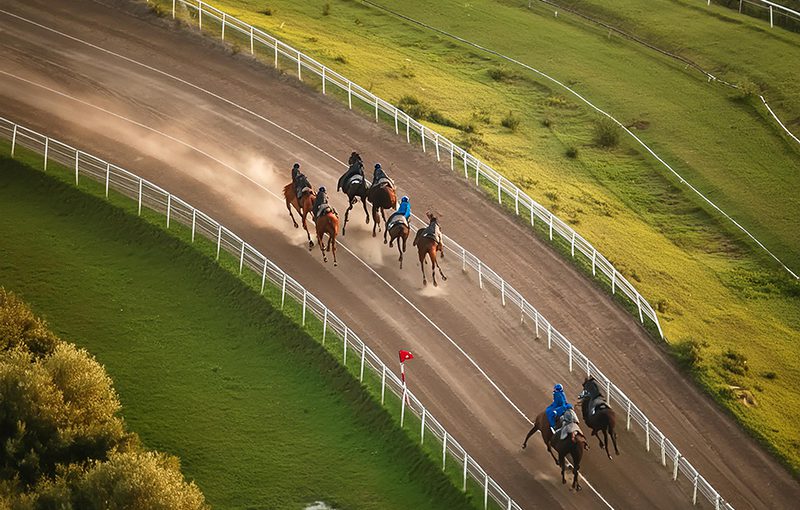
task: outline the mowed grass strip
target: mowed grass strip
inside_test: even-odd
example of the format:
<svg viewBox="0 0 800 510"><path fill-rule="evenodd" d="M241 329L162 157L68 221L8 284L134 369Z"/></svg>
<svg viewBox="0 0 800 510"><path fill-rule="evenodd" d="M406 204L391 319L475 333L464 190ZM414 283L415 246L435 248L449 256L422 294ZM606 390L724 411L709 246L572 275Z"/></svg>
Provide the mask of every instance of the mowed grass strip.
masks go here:
<svg viewBox="0 0 800 510"><path fill-rule="evenodd" d="M383 97L421 113L424 122L485 159L579 231L605 254L656 308L671 347L703 387L796 473L800 468L800 403L793 395L800 378L800 286L725 221L708 210L623 135L616 147L605 148L596 143L595 115L553 85L508 64L356 1L215 0L213 4L287 41ZM529 62L572 85L638 131L662 155L729 212L742 221L792 266L800 267L800 233L789 211L800 210L799 153L786 141L752 98L739 98L671 60L562 14L557 19L548 8L527 9L524 2L404 2L385 0L379 3ZM744 17L747 34L727 33L729 22L710 16L691 25L693 56L732 79L762 82L764 76L776 76L767 92L790 121L798 68L787 65L800 50L793 33L762 33L763 21ZM659 10L676 22L656 43L677 38L686 6L658 0ZM225 37L241 52L249 51L249 41L229 29ZM319 89L319 79L304 73L304 82ZM294 74L290 61L280 61L281 69ZM755 43L758 57L743 57ZM204 18L204 29L220 28ZM711 49L716 36L726 41ZM766 74L758 69L761 62L771 71ZM626 8L637 0L625 0Z"/></svg>
<svg viewBox="0 0 800 510"><path fill-rule="evenodd" d="M295 307L288 317L273 305L280 300L278 291L268 287L267 300L213 260L211 244L198 241L205 253L175 236L176 226L168 232L135 216L135 204L121 197L111 199L125 209L87 194L55 178L5 158L0 159L0 283L13 290L47 320L56 333L93 353L113 377L129 427L140 435L147 446L179 456L185 476L196 481L214 508L281 509L300 508L319 500L341 509L471 508L472 495L464 495L397 425L391 414L381 408L336 359L299 326ZM29 162L39 167L42 160L30 157ZM163 217L145 215L163 224Z"/></svg>

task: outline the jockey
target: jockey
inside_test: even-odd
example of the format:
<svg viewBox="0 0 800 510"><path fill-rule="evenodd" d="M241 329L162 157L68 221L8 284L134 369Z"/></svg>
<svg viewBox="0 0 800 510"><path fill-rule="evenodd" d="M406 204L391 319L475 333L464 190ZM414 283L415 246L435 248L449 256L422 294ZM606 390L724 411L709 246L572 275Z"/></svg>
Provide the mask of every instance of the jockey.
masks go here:
<svg viewBox="0 0 800 510"><path fill-rule="evenodd" d="M300 170L300 164L296 162L293 166L291 173L292 173L292 181L297 198L301 198L302 194L302 190L306 187L311 187L310 183L304 174Z"/></svg>
<svg viewBox="0 0 800 510"><path fill-rule="evenodd" d="M557 418L561 416L567 408L568 403L561 384L555 384L553 391L553 402L546 409L546 413L551 429L555 429Z"/></svg>
<svg viewBox="0 0 800 510"><path fill-rule="evenodd" d="M339 180L337 186L337 191L342 190L347 191L345 188L350 178L356 175L360 175L363 179L364 175L363 162L358 154L354 152L350 157L348 170L342 176Z"/></svg>
<svg viewBox="0 0 800 510"><path fill-rule="evenodd" d="M363 167L363 165L362 160L360 154L354 151L349 158L348 163L348 165L353 165L357 163L361 163Z"/></svg>
<svg viewBox="0 0 800 510"><path fill-rule="evenodd" d="M313 210L315 219L324 207L328 205L328 201L325 186L319 188L313 206Z"/></svg>
<svg viewBox="0 0 800 510"><path fill-rule="evenodd" d="M400 204L397 210L391 215L387 221L387 225L391 222L393 217L400 215L405 217L407 222L410 228L410 216L411 214L409 198L406 196L402 196Z"/></svg>
<svg viewBox="0 0 800 510"><path fill-rule="evenodd" d="M557 435L557 434L562 431L566 433L561 435L566 436L567 434L578 430L577 424L580 422L572 404L567 403L564 407L564 411L563 415L559 421L559 428L553 433ZM561 439L565 439L566 437L561 437Z"/></svg>
<svg viewBox="0 0 800 510"><path fill-rule="evenodd" d="M384 178L388 180L388 177L383 170L380 164L375 164L373 178L373 186L377 184L380 179L384 179Z"/></svg>

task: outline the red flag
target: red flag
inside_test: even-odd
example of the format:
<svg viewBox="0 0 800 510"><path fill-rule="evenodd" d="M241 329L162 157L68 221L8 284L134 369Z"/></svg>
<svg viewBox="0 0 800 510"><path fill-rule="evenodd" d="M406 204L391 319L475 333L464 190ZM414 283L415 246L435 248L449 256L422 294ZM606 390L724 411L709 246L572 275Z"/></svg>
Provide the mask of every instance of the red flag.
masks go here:
<svg viewBox="0 0 800 510"><path fill-rule="evenodd" d="M405 361L413 359L414 357L411 352L404 350L400 350L399 353L399 357L401 364Z"/></svg>

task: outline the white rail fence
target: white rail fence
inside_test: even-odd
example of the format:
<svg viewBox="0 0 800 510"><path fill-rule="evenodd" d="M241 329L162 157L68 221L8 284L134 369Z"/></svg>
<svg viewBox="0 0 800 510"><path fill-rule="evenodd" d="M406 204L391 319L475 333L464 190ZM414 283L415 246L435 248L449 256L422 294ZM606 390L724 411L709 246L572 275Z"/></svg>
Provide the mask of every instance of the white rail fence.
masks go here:
<svg viewBox="0 0 800 510"><path fill-rule="evenodd" d="M303 317L308 308L323 321L323 328L331 328L344 339L344 356L349 350L361 356L361 377L365 363L381 373L383 385L388 378L389 389L398 395L404 391L400 381L354 333L316 298L252 247L226 228L196 209L157 186L117 166L0 117L0 137L11 141L11 154L19 146L44 155L44 169L50 159L74 169L76 186L82 174L105 184L106 195L113 189L137 201L140 213L143 205L166 215L167 228L173 220L192 227L192 240L198 232L217 244L217 255L223 249L239 258L241 271L245 266L262 278L262 292L267 278L292 296L303 302ZM605 389L610 403L626 414L626 430L637 424L644 436L645 449L660 456L662 465L671 469L674 481L681 473L692 485L692 502L696 505L698 493L714 505L715 509L733 509L639 408L577 348L562 334L521 294L479 259L449 238L444 238L451 252L461 259L462 271L474 271L480 289L489 284L496 290L503 306L519 309L521 322L527 322L533 333L531 340L542 339L550 351L554 347L563 354L570 371L579 370L595 377ZM409 391L409 408L415 415L423 417L422 424L443 442L443 467L445 449L464 465L465 481L467 472L483 485L485 498L490 496L506 508L520 508L512 500L441 426Z"/></svg>
<svg viewBox="0 0 800 510"><path fill-rule="evenodd" d="M397 135L404 131L407 143L419 139L424 152L433 151L438 161L448 162L452 171L463 172L464 178L489 189L496 188L497 202L512 207L517 215L528 219L532 226L538 223L546 229L551 242L557 235L569 245L571 255L581 254L590 265L595 277L604 276L613 294L620 292L635 306L641 323L647 319L655 325L660 336L664 336L657 314L651 305L623 275L590 243L565 222L556 216L499 173L442 135L418 122L398 108L312 58L272 36L204 2L197 0L173 0L173 16L177 16L176 9L181 5L186 7L201 29L211 23L220 28L220 38L229 41L238 36L237 41L244 43L251 54L267 56L277 69L287 60L291 62L291 69L300 80L309 75L319 77L323 94L337 90L346 95L349 108L364 106L374 111L376 122L382 118L393 124Z"/></svg>
<svg viewBox="0 0 800 510"><path fill-rule="evenodd" d="M360 359L360 381L364 380L365 369L372 371L381 381L381 403L384 403L386 388L401 399L401 428L404 424L406 412L410 412L421 419L421 442L427 436L437 438L442 445L442 469L447 465L447 453L452 457L450 461L462 466L462 489L466 491L468 475L483 489L484 508L488 507L489 497L506 510L523 510L489 475L425 407L392 370L340 319L327 306L279 267L229 229L190 204L147 180L102 159L0 117L0 137L11 141L11 156L20 146L43 156L45 172L49 161L54 161L74 170L76 187L83 177L104 184L106 197L111 190L136 201L139 215L143 207L165 215L167 228L176 222L190 228L192 242L197 234L216 244L217 259L223 250L239 260L239 272L247 268L261 279L261 293L268 282L281 290L281 307L287 295L302 303L302 322L305 326L307 312L313 313L322 323L322 340L323 346L335 333L342 342L344 363L349 355Z"/></svg>
<svg viewBox="0 0 800 510"><path fill-rule="evenodd" d="M746 4L766 10L769 14L770 27L774 28L774 18L776 13L794 21L800 23L800 12L780 4L766 0L738 0L738 12L742 14L743 5ZM709 7L712 4L712 0L706 0ZM714 3L721 4L721 2L713 2ZM727 1L726 6L730 3Z"/></svg>

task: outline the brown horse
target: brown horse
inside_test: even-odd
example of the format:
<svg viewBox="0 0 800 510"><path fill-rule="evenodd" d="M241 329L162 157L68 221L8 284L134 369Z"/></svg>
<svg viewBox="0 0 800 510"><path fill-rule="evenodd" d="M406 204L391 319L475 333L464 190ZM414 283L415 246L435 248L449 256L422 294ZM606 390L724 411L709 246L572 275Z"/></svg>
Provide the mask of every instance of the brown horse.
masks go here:
<svg viewBox="0 0 800 510"><path fill-rule="evenodd" d="M609 459L612 458L609 452L608 443L608 437L610 434L616 455L620 455L617 445L617 439L615 430L616 422L616 416L614 411L607 403L601 392L597 381L592 377L588 377L583 384L583 390L578 398L581 404L583 418L588 427L592 429L592 435L597 437L600 444L600 448L604 448ZM598 431L602 431L604 439L600 439Z"/></svg>
<svg viewBox="0 0 800 510"><path fill-rule="evenodd" d="M333 257L334 266L338 265L336 258L336 238L339 228L339 221L338 216L333 208L329 208L327 212L323 214L315 220L316 232L318 243L323 256L323 261L327 263L326 251L331 252ZM328 236L328 241L326 249L323 244L323 238L326 233Z"/></svg>
<svg viewBox="0 0 800 510"><path fill-rule="evenodd" d="M403 263L403 255L406 249L406 244L410 231L410 227L407 221L396 221L389 228L388 221L384 233L384 243L387 244L387 233L389 237L388 243L390 248L396 240L399 254L400 269L402 269Z"/></svg>
<svg viewBox="0 0 800 510"><path fill-rule="evenodd" d="M441 241L441 235L438 231L438 218L432 213L428 211L427 216L430 222L430 225L417 231L413 245L417 246L419 259L423 277L423 285L427 285L427 281L424 266L426 262L426 255L431 259L432 267L432 278L434 286L438 286L435 275L437 268L443 280L447 280L437 260L437 251L444 259L444 254L443 245Z"/></svg>
<svg viewBox="0 0 800 510"><path fill-rule="evenodd" d="M374 223L373 230L373 237L376 237L376 229L380 231L380 223L378 213L379 208L384 224L386 221L385 210L394 210L397 204L397 200L395 191L393 187L387 185L369 188L368 199L372 204L372 214Z"/></svg>
<svg viewBox="0 0 800 510"><path fill-rule="evenodd" d="M284 187L283 191L287 209L293 222L295 228L299 228L292 212L292 206L296 209L301 217L302 225L307 234L309 243L309 250L313 249L313 243L307 225L306 218L308 214L312 214L314 201L316 197L315 192L310 188L304 188L300 199L297 198L293 184L291 182Z"/></svg>
<svg viewBox="0 0 800 510"><path fill-rule="evenodd" d="M545 412L541 412L536 418L533 426L527 435L521 448L525 449L529 439L535 432L540 431L548 452L554 459L557 465L561 466L562 484L566 484L565 470L566 456L570 455L572 459L574 477L573 478L572 488L578 491L582 490L579 480L579 472L584 450L590 449L582 433L578 431L572 433L563 440L554 436ZM553 454L552 449L555 449L558 454L558 458Z"/></svg>

